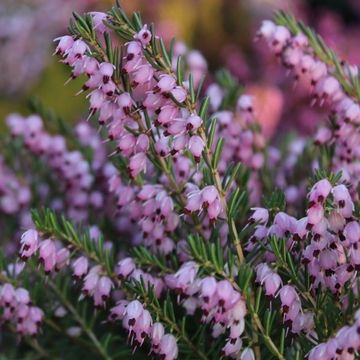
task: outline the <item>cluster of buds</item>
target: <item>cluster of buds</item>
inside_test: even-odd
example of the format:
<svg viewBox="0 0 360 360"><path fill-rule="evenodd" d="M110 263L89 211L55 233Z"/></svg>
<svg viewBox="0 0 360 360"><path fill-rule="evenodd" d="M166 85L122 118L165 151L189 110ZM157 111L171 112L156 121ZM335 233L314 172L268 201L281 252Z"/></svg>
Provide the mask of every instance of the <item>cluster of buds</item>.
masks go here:
<svg viewBox="0 0 360 360"><path fill-rule="evenodd" d="M63 56L64 62L73 67L72 77L76 77L81 74L85 74L89 77L82 90L92 90L89 95L91 115L99 112L98 124L107 126L109 139L117 143L116 152L120 153L129 160L128 168L130 176L134 178L146 169L150 138L144 130L146 128L144 111L153 118L154 126L162 125L162 129L159 133L154 132L155 150L159 156L164 157L187 148L193 153L195 159L199 160L204 147L204 143L200 136L195 134L202 122L200 118L194 114L181 113L181 109L173 101L172 97L179 103L183 103L187 96L187 90L182 86L177 86L175 77L155 70L145 57L143 52L153 36L146 26L134 36L134 40L127 43L126 54L121 71L129 76L131 86L134 90L134 95L121 91L113 80L114 66L106 62L98 62L95 58L88 55L89 50L85 42L67 36L60 38L57 53ZM135 104L139 101L143 102L143 109L137 109Z"/></svg>
<svg viewBox="0 0 360 360"><path fill-rule="evenodd" d="M241 95L238 100L235 112L226 110L215 112L213 116L217 118L218 122L218 130L216 134L216 138L222 138L226 139L220 161L218 166L219 172L222 175L226 173L229 163L236 163L240 162L251 170L248 185L252 202L257 204L260 200L261 194L261 183L258 171L264 166L264 150L266 143L265 139L262 133L256 130L254 112L253 98L248 95Z"/></svg>
<svg viewBox="0 0 360 360"><path fill-rule="evenodd" d="M188 314L193 315L198 308L202 311L202 322L213 324L212 336L216 338L228 331L227 341L222 350L224 355L235 358L240 354L242 346L241 336L245 327L246 303L239 292L233 288L232 284L227 280L217 281L214 277L209 276L202 279L198 277L199 266L194 261L189 261L182 264L179 270L174 274L166 275L165 282L168 287L176 292L182 300L182 304Z"/></svg>
<svg viewBox="0 0 360 360"><path fill-rule="evenodd" d="M46 274L57 272L68 266L70 262L70 252L67 247L64 247L61 242L53 239L42 239L39 233L35 229L30 229L23 234L20 241L21 245L19 252L19 256L24 262L33 256L38 255L39 262L43 267ZM84 295L93 297L95 307L100 307L104 306L107 299L109 298L113 283L103 270L102 266L94 266L89 269L89 262L88 258L84 256L80 256L72 262L71 266L73 271L73 275L75 279L83 279L83 285L82 290Z"/></svg>
<svg viewBox="0 0 360 360"><path fill-rule="evenodd" d="M331 338L327 341L319 344L313 348L310 352L308 356L309 360L320 360L341 359L345 359L352 360L356 358L360 350L360 314L359 309L355 315L355 320L353 326L345 326L338 330L335 336Z"/></svg>
<svg viewBox="0 0 360 360"><path fill-rule="evenodd" d="M353 218L354 205L347 187L343 184L332 186L328 180L324 179L316 183L311 190L309 194L309 207L307 215L307 223L306 228L311 236L310 244L306 247L303 253L303 263L307 264L313 285L316 288L321 285L327 287L335 294L340 294L345 284L355 276L355 272L360 268L359 252L360 228L359 222ZM331 209L326 209L326 201L331 202Z"/></svg>
<svg viewBox="0 0 360 360"><path fill-rule="evenodd" d="M291 330L292 334L298 334L302 332L309 334L314 330L314 324L313 313L304 311L303 312L299 296L295 288L291 285L283 285L280 276L275 272L265 263L260 263L256 268L256 282L264 287L266 296L272 300L279 295L283 317L283 321Z"/></svg>
<svg viewBox="0 0 360 360"><path fill-rule="evenodd" d="M359 166L360 156L356 150L360 144L360 135L357 129L360 123L360 106L356 101L346 94L340 83L333 74L334 70L331 66L317 58L305 35L301 33L294 35L284 26L278 26L270 21L264 21L258 33L259 36L265 38L269 45L278 56L280 56L285 66L294 71L296 80L300 80L310 89L313 94L313 103L317 102L321 105L325 102L331 110L336 115L335 128L331 130L327 128L320 129L315 139L317 143L323 144L327 144L331 142L335 143L335 155L332 160L334 171L338 171L342 170L355 189L359 181ZM344 63L341 68L344 76L350 78L359 74L356 68Z"/></svg>
<svg viewBox="0 0 360 360"><path fill-rule="evenodd" d="M53 172L56 176L54 180L59 182L60 188L64 191L65 195L64 200L58 198L53 205L59 210L66 209L68 216L77 221L81 221L86 219L88 215L88 207L92 205L98 205L98 192L92 193L91 190L94 179L91 173L89 164L79 151L68 151L65 138L59 135L52 136L44 130L42 119L36 115L32 115L26 118L13 114L7 118L7 123L11 131L12 135L22 139L27 149L35 156L40 156Z"/></svg>
<svg viewBox="0 0 360 360"><path fill-rule="evenodd" d="M223 354L232 358L237 358L241 352L242 346L241 336L244 332L245 326L246 305L245 301L239 292L235 290L228 280L217 281L214 277L206 277L200 281L199 287L200 307L203 313L203 321L209 323L214 323L213 327L212 336L217 337L224 333L228 330L227 340L222 350Z"/></svg>
<svg viewBox="0 0 360 360"><path fill-rule="evenodd" d="M193 155L196 161L200 161L201 155L205 145L203 139L197 134L197 130L202 126L202 119L197 115L189 112L178 105L184 103L188 95L188 91L183 84L178 85L174 75L157 72L155 77L155 71L144 55L143 50L143 46L138 41L134 40L127 44L127 54L122 71L129 74L131 84L138 90L137 96L143 100L143 105L147 112L153 119L154 126L161 129L160 135L156 140L155 149L159 156L164 157L170 155L174 155L179 152L188 149ZM149 42L152 35L149 33Z"/></svg>
<svg viewBox="0 0 360 360"><path fill-rule="evenodd" d="M123 327L129 332L129 342L135 349L143 344L147 337L150 341L151 345L151 354L158 356L162 359L167 360L173 360L177 358L178 354L178 348L176 338L171 334L166 333L163 325L159 322L153 323L151 315L141 302L137 300L130 301L120 300L111 310L109 318L112 321L121 320Z"/></svg>
<svg viewBox="0 0 360 360"><path fill-rule="evenodd" d="M6 165L4 159L0 155L0 211L6 214L12 215L17 214L23 209L27 207L31 200L31 193L29 187L21 181L15 175Z"/></svg>
<svg viewBox="0 0 360 360"><path fill-rule="evenodd" d="M245 248L247 252L253 251L256 246L260 245L266 248L265 257L267 261L274 261L274 256L267 241L269 237L274 236L281 238L287 237L294 233L296 233L298 228L302 229L302 221L298 221L293 217L283 212L276 213L271 226L267 227L268 225L269 213L267 209L263 208L253 208L253 213L249 219L249 224L256 224L254 232L250 238ZM287 248L291 250L292 239L289 239L287 243Z"/></svg>
<svg viewBox="0 0 360 360"><path fill-rule="evenodd" d="M344 99L345 95L343 92L340 84L336 78L332 76L327 64L317 59L312 48L309 45L307 37L301 33L294 35L284 26L278 26L270 21L264 21L258 33L258 37L264 37L273 51L280 57L286 67L294 71L296 79L301 79L309 84L314 92L314 101L319 101L321 104L326 102L331 106Z"/></svg>
<svg viewBox="0 0 360 360"><path fill-rule="evenodd" d="M360 266L359 255L360 225L354 214L354 204L349 191L345 185L341 184L334 186L326 179L322 179L313 186L308 195L309 205L306 216L298 220L283 212L277 213L270 227L267 227L268 213L266 209L256 208L250 219L250 223L256 222L255 230L244 250L251 252L260 244L267 249L265 256L266 261L276 261L275 257L268 242L268 238L272 236L286 239L286 249L295 255L302 257L302 263L306 265L309 272L313 289L322 286L330 289L334 295L340 295L346 284L353 281ZM274 288L271 295L278 290Z"/></svg>
<svg viewBox="0 0 360 360"><path fill-rule="evenodd" d="M184 209L185 214L190 214L192 213L205 211L210 223L214 223L217 219L223 213L223 209L221 203L219 192L215 186L211 185L206 186L200 190L196 185L189 183L187 185L187 201L186 205Z"/></svg>
<svg viewBox="0 0 360 360"><path fill-rule="evenodd" d="M144 30L134 36L134 41L127 43L127 55L124 60L124 65L122 71L129 74L131 84L138 89L145 87L149 92L143 97L144 105L149 113L156 116L154 123L157 126L162 126L165 131L164 136L172 135L177 137L176 144L172 145L171 152L162 136L159 140L162 148L161 152L166 154L170 152L173 154L182 149L187 145L191 151L194 150L194 156L197 157L196 153L201 153L196 147L203 143L196 137L190 142L189 135L194 132L201 126L202 120L194 114L190 114L186 111L180 109L176 103L183 103L187 96L187 89L190 85L186 80L181 84L176 84L176 78L172 75L165 74L155 70L144 55L144 50L150 41L153 35L147 29L146 24L145 26L147 37L145 42L141 41ZM200 52L195 50L188 50L182 42L176 42L173 49L172 69L175 73L179 56L184 60L190 73L192 74L194 86L197 87L207 70L207 65L206 61Z"/></svg>
<svg viewBox="0 0 360 360"><path fill-rule="evenodd" d="M105 304L109 297L112 289L114 285L112 281L103 270L102 265L98 265L91 267L88 272L88 263L86 257L79 257L72 265L73 269L74 277L78 277L80 276L84 277L83 282L82 291L85 296L89 296L93 298L94 304L95 307L100 308L105 306Z"/></svg>
<svg viewBox="0 0 360 360"><path fill-rule="evenodd" d="M83 295L86 296L92 297L96 308L100 308L105 306L106 302L110 298L111 291L114 286L113 282L107 274L100 265L97 265L90 267L89 259L85 256L80 256L74 260L71 265L74 279L83 281L82 290Z"/></svg>
<svg viewBox="0 0 360 360"><path fill-rule="evenodd" d="M127 127L135 131L140 131L139 123L144 126L144 120L141 113L132 113L135 103L129 93L125 92L121 92L117 85L112 79L115 69L113 65L107 62L99 62L93 57L88 55L89 49L85 42L81 39L75 40L69 36L59 37L59 43L56 52L64 58L64 62L73 68L72 73L73 78L83 74L87 75L88 79L83 86L83 91L92 90L89 95L90 109L90 116L99 113L98 121L100 125L107 125L109 139L117 143L116 151L129 159L129 175L134 178L146 169L146 153L149 147L149 139L147 135L143 134L137 137L126 129ZM137 44L141 47L141 41L133 41Z"/></svg>
<svg viewBox="0 0 360 360"><path fill-rule="evenodd" d="M142 282L146 290L152 289L156 297L159 298L163 292L165 286L164 281L160 278L152 275L136 267L133 258L127 257L119 261L115 270L116 275L120 281L126 280L130 281Z"/></svg>
<svg viewBox="0 0 360 360"><path fill-rule="evenodd" d="M140 187L124 185L118 176L114 176L110 182L110 191L114 193L117 199L117 205L119 210L125 210L132 223L140 226L141 232L137 233L135 241L142 240L145 245L154 251L165 254L169 254L175 247L174 241L169 236L177 227L179 222L179 218L174 209L174 204L172 199L162 185L156 185L146 184Z"/></svg>
<svg viewBox="0 0 360 360"><path fill-rule="evenodd" d="M32 305L29 293L25 288L15 288L10 283L6 283L0 286L0 308L2 309L2 313L0 316L1 320L13 323L16 327L16 332L22 336L34 336L38 334L44 315L43 311L39 308L33 305Z"/></svg>
<svg viewBox="0 0 360 360"><path fill-rule="evenodd" d="M30 229L23 233L20 242L21 246L19 252L19 256L21 260L25 261L37 254L39 258L39 262L43 265L45 273L49 274L54 271L59 271L67 265L69 261L70 253L67 248L62 246L61 242L53 239L41 239L40 235L35 229Z"/></svg>

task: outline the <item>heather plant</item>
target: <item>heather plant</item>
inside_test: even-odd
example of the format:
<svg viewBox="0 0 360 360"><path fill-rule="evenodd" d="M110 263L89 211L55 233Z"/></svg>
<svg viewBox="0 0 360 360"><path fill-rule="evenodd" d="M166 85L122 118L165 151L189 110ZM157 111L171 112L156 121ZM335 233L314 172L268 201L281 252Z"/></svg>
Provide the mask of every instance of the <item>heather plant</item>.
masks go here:
<svg viewBox="0 0 360 360"><path fill-rule="evenodd" d="M291 73L295 80L308 88L313 104L328 109L328 120L311 138L284 138L279 147L269 144L256 120L253 100L227 70L217 71L212 84L206 84L207 63L201 53L173 40L168 46L156 34L155 25L143 24L139 12L128 16L118 3L107 13L73 14L68 34L56 39L55 55L71 70L69 81L80 76L84 84L77 95L86 97L89 103L88 117L73 127L35 100L31 105L33 114L26 117L13 113L5 119L10 132L3 137L0 180L0 198L2 251L0 281L1 351L4 359L76 359L85 352L88 359L155 358L167 360L180 359L355 359L360 349L359 285L357 273L360 269L359 177L360 137L360 90L358 68L338 59L317 34L291 16L281 12L263 22L256 36Z"/></svg>

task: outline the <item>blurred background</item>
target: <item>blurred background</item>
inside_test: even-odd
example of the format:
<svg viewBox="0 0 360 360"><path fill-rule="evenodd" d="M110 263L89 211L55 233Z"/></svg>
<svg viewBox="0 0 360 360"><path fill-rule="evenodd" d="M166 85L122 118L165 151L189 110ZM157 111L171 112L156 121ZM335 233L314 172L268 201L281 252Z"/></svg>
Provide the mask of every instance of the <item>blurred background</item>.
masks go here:
<svg viewBox="0 0 360 360"><path fill-rule="evenodd" d="M122 3L128 11L138 10L142 12L144 21L156 23L157 32L169 42L173 36L183 41L191 48L200 50L207 60L210 73L222 67L227 67L231 72L245 87L247 91L257 96L257 114L269 137L291 127L304 134L312 132L322 118L321 109L310 108L308 95L299 85L294 92L294 82L262 42L254 42L255 33L262 20L271 17L274 10L281 9L291 12L318 31L329 45L334 47L341 58L355 64L360 63L360 48L357 43L360 36L360 0L174 0L123 0ZM70 122L79 119L86 109L86 103L83 96L73 96L81 85L75 81L66 86L62 86L69 76L68 68L51 55L54 50L53 39L67 32L67 25L73 9L80 13L87 11L107 11L114 3L109 0L0 0L0 128L2 128L5 115L14 111L27 113L27 102L30 97L35 96Z"/></svg>

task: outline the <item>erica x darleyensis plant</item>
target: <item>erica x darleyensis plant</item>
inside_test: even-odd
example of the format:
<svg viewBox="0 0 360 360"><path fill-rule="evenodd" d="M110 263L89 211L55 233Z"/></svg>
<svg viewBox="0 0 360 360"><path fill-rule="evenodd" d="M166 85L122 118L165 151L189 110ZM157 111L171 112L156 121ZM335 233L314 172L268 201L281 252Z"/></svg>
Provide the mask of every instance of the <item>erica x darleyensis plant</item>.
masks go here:
<svg viewBox="0 0 360 360"><path fill-rule="evenodd" d="M360 349L358 272L360 265L360 229L358 208L360 91L357 68L338 61L334 53L309 29L283 13L276 14L274 22L265 20L257 34L294 73L296 80L306 82L315 103L329 108L330 122L311 139L293 141L282 151L268 144L256 121L253 100L225 70L218 72L214 83L204 89L202 80L207 74L207 63L200 53L173 41L168 48L156 34L154 25L144 25L138 12L129 18L118 4L108 13L75 14L70 24L71 34L57 38L55 52L71 70L70 80L79 77L85 80L78 96L85 95L89 103L88 122L82 121L74 129L35 102L31 108L38 114L27 117L12 115L6 120L11 134L4 148L0 186L1 233L4 238L17 237L17 246L6 246L7 259L2 261L0 304L6 337L12 333L22 336L20 348L5 345L10 357L37 356L41 358L79 358L85 349L90 358L233 359L354 359ZM58 134L54 135L45 130L48 120L58 127Z"/></svg>

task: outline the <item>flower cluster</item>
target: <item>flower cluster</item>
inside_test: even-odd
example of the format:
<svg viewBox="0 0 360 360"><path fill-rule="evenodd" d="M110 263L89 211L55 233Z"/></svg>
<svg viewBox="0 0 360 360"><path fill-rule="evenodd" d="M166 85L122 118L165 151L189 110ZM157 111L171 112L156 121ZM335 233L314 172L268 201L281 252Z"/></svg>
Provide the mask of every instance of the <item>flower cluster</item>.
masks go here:
<svg viewBox="0 0 360 360"><path fill-rule="evenodd" d="M307 266L312 277L311 279L315 288L321 285L328 287L334 294L340 294L345 285L349 280L354 279L355 273L359 266L359 258L357 254L359 244L360 224L353 216L354 208L354 204L347 188L344 184L332 186L329 181L325 179L318 182L314 185L309 194L309 208L307 212L307 223L306 228L309 232L311 239L310 243L305 249L303 255L303 261ZM326 210L326 202L331 198L331 206Z"/></svg>
<svg viewBox="0 0 360 360"><path fill-rule="evenodd" d="M121 91L112 79L115 70L113 65L108 62L99 62L94 57L86 55L90 50L87 44L81 39L76 40L70 36L62 36L55 51L64 58L64 62L73 68L72 73L73 78L77 77L82 74L86 74L88 78L83 87L83 90L92 90L89 95L90 111L90 116L99 113L98 124L107 126L109 139L117 143L116 151L130 160L128 168L130 176L134 178L140 173L146 169L146 156L149 146L149 139L146 134L142 134L137 137L132 133L140 130L144 123L144 119L137 113L133 114L135 103L129 93ZM141 47L141 42L134 42ZM126 128L132 129L131 133Z"/></svg>
<svg viewBox="0 0 360 360"><path fill-rule="evenodd" d="M152 35L145 25L126 46L126 54L121 71L129 77L129 81L133 91L131 94L122 90L114 81L114 67L110 63L97 61L94 57L88 56L86 52L90 50L84 42L68 36L60 38L56 52L64 57L64 62L73 67L73 77L84 73L90 76L83 89L92 91L89 95L91 115L99 111L98 123L107 125L109 139L117 143L116 151L129 159L129 174L133 178L146 169L147 165L146 156L149 150L149 143L153 141L156 154L160 157L172 156L186 149L192 153L196 161L200 161L201 155L205 146L203 138L196 132L202 125L202 119L194 112L183 106L188 96L188 90L185 83L178 86L176 76L157 71L144 55L144 51L150 42ZM189 162L182 157L176 157L180 166L188 170ZM146 131L145 120L149 116L152 120L151 128ZM136 107L138 102L142 102L142 107ZM149 130L154 138L149 140ZM110 83L112 90L107 91ZM181 169L182 173L187 172Z"/></svg>
<svg viewBox="0 0 360 360"><path fill-rule="evenodd" d="M179 105L183 104L187 98L188 92L183 84L178 85L175 76L162 73L158 73L156 77L154 68L147 60L144 54L144 48L152 38L149 32L148 39L140 44L138 41L133 41L127 44L127 55L125 63L122 70L128 74L130 79L130 83L138 90L137 97L141 99L148 115L153 117L153 123L155 127L161 128L161 132L155 143L155 150L159 156L164 157L170 155L174 155L180 151L187 149L192 153L196 161L199 162L205 145L203 140L196 132L202 124L202 119L194 113L189 113L189 111ZM137 39L142 38L138 34Z"/></svg>
<svg viewBox="0 0 360 360"><path fill-rule="evenodd" d="M109 319L112 321L117 320L121 320L124 328L128 331L130 344L135 348L142 345L147 337L150 339L151 347L150 353L156 355L165 360L173 360L177 358L178 354L178 348L176 338L171 334L166 333L163 324L159 322L153 322L150 312L144 308L144 306L140 301L136 300L130 301L121 300L111 309L111 313Z"/></svg>
<svg viewBox="0 0 360 360"><path fill-rule="evenodd" d="M19 256L24 262L30 258L34 255L38 253L39 257L39 262L43 265L45 273L49 274L54 271L59 271L65 266L66 266L69 260L70 253L68 249L64 247L62 247L60 242L52 239L42 239L37 231L33 229L29 229L21 237L20 243L21 245L19 252Z"/></svg>
<svg viewBox="0 0 360 360"><path fill-rule="evenodd" d="M269 215L266 209L256 208L250 220L257 223L252 237L246 247L246 251L253 251L255 246L260 242L266 247L268 237L275 235L278 238L287 238L287 249L302 258L302 263L306 265L314 288L322 286L329 288L336 295L341 295L348 281L354 280L359 266L359 262L357 253L360 230L360 225L354 214L354 204L347 187L343 184L333 186L327 179L322 179L313 185L308 195L309 205L307 216L298 220L285 213L279 212L274 218L272 225L268 229L266 225ZM269 295L274 295L280 285L279 278L275 276L277 281ZM274 255L269 247L267 254L267 260L274 260Z"/></svg>
<svg viewBox="0 0 360 360"><path fill-rule="evenodd" d="M333 142L335 147L335 154L332 160L333 171L343 171L347 179L353 183L355 188L359 181L359 168L358 164L360 159L357 150L360 144L360 136L357 129L360 121L360 107L356 100L347 94L342 83L336 76L337 69L318 58L307 37L302 33L292 34L286 27L275 24L271 21L264 21L258 33L259 37L265 38L271 48L282 60L285 66L293 71L297 80L301 80L313 95L313 103L326 104L336 117L333 129L321 128L316 136L315 141L320 144L328 144ZM345 63L340 66L342 75L346 81L358 75L358 68Z"/></svg>
<svg viewBox="0 0 360 360"><path fill-rule="evenodd" d="M3 321L11 322L16 328L17 333L22 336L34 336L38 334L43 320L44 314L40 308L32 305L29 293L26 289L20 287L16 289L11 283L5 283L0 286L0 307L2 310L0 317Z"/></svg>
<svg viewBox="0 0 360 360"><path fill-rule="evenodd" d="M212 324L212 336L216 338L223 334L228 330L229 331L226 343L222 350L224 355L234 358L240 353L242 346L241 334L242 336L245 326L246 304L239 291L235 290L232 284L227 280L218 281L212 276L202 278L198 277L199 266L194 262L190 261L184 263L175 274L167 275L165 278L166 285L177 293L183 298L182 304L188 314L194 315L196 309L200 309L202 313L202 322Z"/></svg>
<svg viewBox="0 0 360 360"><path fill-rule="evenodd" d="M142 232L137 232L134 236L133 242L138 243L140 241L155 252L159 252L164 254L168 254L174 249L175 245L173 240L169 236L177 227L179 223L179 217L174 210L174 202L165 189L160 185L146 184L139 188L123 184L120 177L116 175L110 179L110 190L115 196L117 200L117 206L120 212L124 209L126 217L133 224L138 224Z"/></svg>
<svg viewBox="0 0 360 360"><path fill-rule="evenodd" d="M261 132L256 129L256 125L253 98L248 95L243 95L238 98L235 112L224 110L215 112L213 116L218 119L218 130L216 134L216 138L222 138L226 139L222 155L218 167L221 176L225 174L229 163L233 162L235 163L240 162L250 170L250 178L248 183L248 187L253 204L260 203L261 191L261 183L258 172L264 166L264 150L266 143L264 136ZM213 102L217 98L213 95Z"/></svg>
<svg viewBox="0 0 360 360"><path fill-rule="evenodd" d="M29 204L31 200L31 192L29 188L26 183L17 178L15 174L6 166L4 159L0 156L0 208L1 212L11 215L19 213L22 209L26 208Z"/></svg>
<svg viewBox="0 0 360 360"><path fill-rule="evenodd" d="M19 252L19 256L24 262L33 256L38 255L38 260L43 267L45 274L50 274L61 270L69 265L70 261L70 252L68 248L63 246L62 242L51 238L42 239L40 235L36 230L30 229L25 232L21 238L21 247ZM102 266L98 265L90 266L89 259L85 256L80 256L72 262L73 275L75 279L83 279L82 291L84 295L93 297L95 307L103 307L110 294L111 290L114 286L112 281L107 275Z"/></svg>
<svg viewBox="0 0 360 360"><path fill-rule="evenodd" d="M206 211L208 217L210 222L214 222L219 216L223 210L220 200L220 196L216 187L212 185L207 186L200 190L198 187L190 184L188 184L187 203L184 210L186 214L190 214L194 212L198 212L204 210Z"/></svg>
<svg viewBox="0 0 360 360"><path fill-rule="evenodd" d="M148 160L155 156L161 162L163 158L172 157L175 180L183 184L175 191L180 191L184 184L191 178L186 187L186 201L180 201L185 213L189 214L206 209L206 215L201 219L205 234L211 232L212 224L219 218L225 218L223 199L220 199L219 189L211 185L199 190L202 175L185 154L191 153L195 163L199 162L206 147L203 121L190 101L189 90L194 85L186 81L181 82L175 75L174 59L185 51L180 45L176 46L173 55L173 69L160 70L145 56L151 47L153 35L145 24L140 30L133 34L133 40L126 43L126 53L121 64L121 69L117 69L110 63L91 55L93 48L83 40L68 36L60 37L56 53L62 56L65 62L73 68L72 76L76 77L84 73L89 77L82 90L92 90L88 96L90 101L90 116L98 112L98 121L100 125L106 124L109 139L117 144L114 154L118 153L128 160L127 167L130 178L134 179L147 170L147 177L155 171ZM222 137L229 137L233 140L226 143L220 159L219 174L224 175L228 161L243 161L252 171L249 186L254 201L259 201L261 188L259 175L255 172L260 169L264 161L263 149L266 143L261 133L254 130L254 110L251 96L243 95L238 101L236 114L225 111L213 114L221 120L215 136L216 141ZM130 204L130 221L140 223L148 246L153 247L155 242L162 252L168 253L175 247L167 236L161 243L158 234L164 234L163 225L157 225L156 217L141 213L141 209L159 212L162 205L169 209L165 212L171 212L174 205L168 195L164 195L165 205L158 204L157 209L152 209L152 201L146 200L146 208L140 205L133 186L122 187L119 181L114 181L110 188L118 187L114 192L118 199L118 207ZM189 68L204 71L207 66L198 52L188 53L187 60ZM131 91L125 91L118 78L117 70L127 77ZM167 231L173 231L177 225L176 215L168 217L167 223L173 223ZM163 184L172 185L168 175L159 179ZM111 23L115 21L110 15L101 17ZM238 148L239 141L246 145L248 149ZM226 235L228 229L224 226L222 232ZM210 101L219 103L218 98ZM161 214L160 220L168 215ZM201 200L202 196L210 199Z"/></svg>
<svg viewBox="0 0 360 360"><path fill-rule="evenodd" d="M83 280L83 284L82 291L85 295L93 298L94 302L94 306L99 308L104 306L110 295L111 290L114 286L112 281L103 270L102 266L96 265L90 268L88 273L85 268L86 266L84 258L80 258L81 261L76 260L77 262L73 264L74 271L74 275L79 273L81 271L85 276Z"/></svg>
<svg viewBox="0 0 360 360"><path fill-rule="evenodd" d="M299 295L294 287L290 285L282 285L281 277L276 273L265 263L260 263L256 269L256 281L264 287L266 296L270 299L279 296L283 315L283 322L290 328L292 333L297 334L301 332L309 333L313 331L314 327L313 313L309 312L303 312Z"/></svg>
<svg viewBox="0 0 360 360"><path fill-rule="evenodd" d="M72 77L76 77L85 73L90 77L82 89L87 90L92 90L89 97L91 115L99 112L98 121L100 125L107 124L109 140L117 142L116 151L130 160L128 167L130 176L134 178L146 169L147 155L150 140L148 135L143 132L145 125L144 112L136 112L136 100L129 93L121 91L112 79L114 72L114 66L107 62L99 62L94 58L85 54L89 47L81 40L75 40L69 36L63 36L60 40L56 52L64 57L64 62L73 67ZM127 54L124 65L121 71L129 75L132 88L141 89L139 95L148 111L152 111L159 108L150 109L150 104L157 103L151 97L159 97L158 101L162 100L164 93L168 93L176 87L175 79L163 74L156 86L153 79L154 71L152 67L146 60L143 54L143 47L152 39L149 31L144 29L135 39L127 45ZM169 154L169 149L164 139L160 137L156 142L156 152L163 157ZM151 87L155 87L153 93L145 94ZM186 94L184 89L182 97L183 102ZM165 113L161 116L170 116ZM132 129L131 133L127 128ZM134 133L138 132L138 136Z"/></svg>
<svg viewBox="0 0 360 360"><path fill-rule="evenodd" d="M7 123L13 136L18 137L22 139L26 148L31 153L35 156L41 157L44 161L54 173L61 189L65 192L65 199L58 198L53 200L52 206L60 210L65 208L69 216L78 221L86 219L88 215L88 206L98 207L102 205L101 197L101 193L91 190L94 180L89 164L84 158L80 151L68 151L65 138L59 135L52 136L44 130L42 119L36 115L32 115L26 118L13 114L7 118Z"/></svg>
<svg viewBox="0 0 360 360"><path fill-rule="evenodd" d="M120 260L117 265L115 272L117 276L120 281L125 280L132 282L142 282L146 290L152 289L156 297L160 298L165 288L165 284L161 277L154 276L149 273L144 271L137 267L133 259L129 257L127 257Z"/></svg>
<svg viewBox="0 0 360 360"><path fill-rule="evenodd" d="M360 351L359 319L359 311L357 311L355 315L355 323L351 326L345 326L338 330L335 337L330 338L327 342L321 343L313 348L309 354L309 360L313 360L322 359L326 360L328 359L337 358L356 359L356 354Z"/></svg>
<svg viewBox="0 0 360 360"><path fill-rule="evenodd" d="M257 132L252 125L254 125L254 111L252 107L252 98L248 95L241 95L238 100L236 112L226 111L227 110L214 113L214 117L218 118L219 126L219 131L217 137L227 139L225 146L224 155L218 167L223 174L226 170L226 164L230 161L242 163L251 169L257 170L263 167L264 161L264 156L262 152L265 146L265 139L261 132Z"/></svg>

